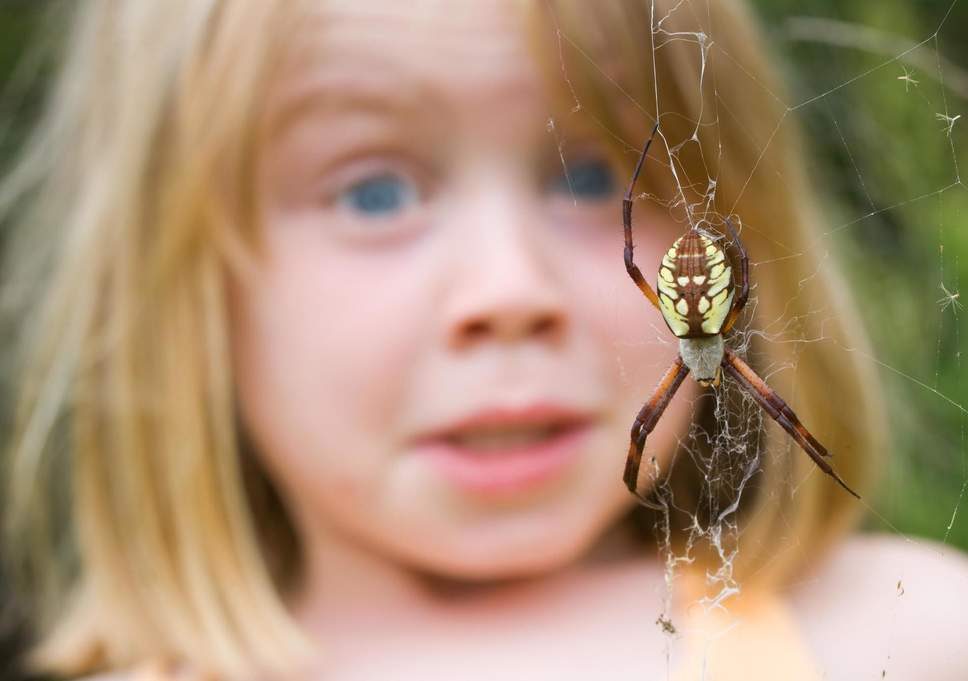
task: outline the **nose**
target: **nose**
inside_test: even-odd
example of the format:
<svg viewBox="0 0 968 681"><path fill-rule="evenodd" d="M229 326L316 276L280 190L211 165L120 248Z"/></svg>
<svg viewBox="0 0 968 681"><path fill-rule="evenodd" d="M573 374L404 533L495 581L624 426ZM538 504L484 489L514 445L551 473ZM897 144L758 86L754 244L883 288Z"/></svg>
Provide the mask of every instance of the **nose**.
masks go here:
<svg viewBox="0 0 968 681"><path fill-rule="evenodd" d="M554 245L540 223L541 215L516 201L494 199L476 207L471 220L464 220L457 231L461 232L447 304L447 331L450 347L464 349L489 343L513 343L537 341L553 344L560 342L569 323L563 269L557 261Z"/></svg>

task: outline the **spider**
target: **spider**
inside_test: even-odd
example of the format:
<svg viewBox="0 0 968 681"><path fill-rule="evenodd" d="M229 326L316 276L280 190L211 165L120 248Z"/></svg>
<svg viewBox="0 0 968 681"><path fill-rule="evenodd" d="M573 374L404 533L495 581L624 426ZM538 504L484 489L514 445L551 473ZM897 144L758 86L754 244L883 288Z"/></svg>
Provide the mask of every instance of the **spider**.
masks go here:
<svg viewBox="0 0 968 681"><path fill-rule="evenodd" d="M781 426L826 474L832 477L854 497L861 499L832 468L825 459L830 456L826 449L814 438L783 399L739 357L723 343L723 335L729 332L748 300L749 288L749 267L747 254L728 217L725 223L733 243L739 252L740 274L738 283L733 282L732 269L723 248L712 238L695 226L677 240L663 256L657 279L658 294L646 281L633 259L632 221L633 191L651 145L659 128L657 124L641 152L623 201L623 218L625 241L624 258L627 271L646 298L660 311L668 327L680 342L679 354L635 419L631 431L631 441L623 479L630 491L643 503L650 504L638 490L639 469L647 436L652 432L675 393L690 372L702 387L718 386L724 371L733 379Z"/></svg>

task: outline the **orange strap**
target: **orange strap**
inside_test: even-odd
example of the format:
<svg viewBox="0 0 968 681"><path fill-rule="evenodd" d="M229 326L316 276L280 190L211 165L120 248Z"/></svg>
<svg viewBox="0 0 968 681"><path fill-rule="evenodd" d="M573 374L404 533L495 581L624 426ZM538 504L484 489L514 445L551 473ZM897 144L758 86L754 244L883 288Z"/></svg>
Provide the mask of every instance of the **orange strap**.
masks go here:
<svg viewBox="0 0 968 681"><path fill-rule="evenodd" d="M683 577L685 582L681 610L685 614L678 631L685 637L685 659L679 664L674 678L679 681L821 681L822 675L804 640L790 609L779 597L763 592L746 592L730 598L721 606L711 606L701 603L697 594L704 593L695 578Z"/></svg>

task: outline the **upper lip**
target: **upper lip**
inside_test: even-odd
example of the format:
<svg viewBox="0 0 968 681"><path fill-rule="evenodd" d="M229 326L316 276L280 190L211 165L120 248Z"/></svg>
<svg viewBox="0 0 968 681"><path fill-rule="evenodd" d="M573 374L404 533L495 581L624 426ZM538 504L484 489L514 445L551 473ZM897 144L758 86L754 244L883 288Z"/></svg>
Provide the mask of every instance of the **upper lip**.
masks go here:
<svg viewBox="0 0 968 681"><path fill-rule="evenodd" d="M423 442L450 438L469 432L488 428L543 427L557 427L564 428L586 426L592 419L592 414L588 411L548 402L540 402L522 406L490 406L471 412L437 428L432 429L419 438Z"/></svg>

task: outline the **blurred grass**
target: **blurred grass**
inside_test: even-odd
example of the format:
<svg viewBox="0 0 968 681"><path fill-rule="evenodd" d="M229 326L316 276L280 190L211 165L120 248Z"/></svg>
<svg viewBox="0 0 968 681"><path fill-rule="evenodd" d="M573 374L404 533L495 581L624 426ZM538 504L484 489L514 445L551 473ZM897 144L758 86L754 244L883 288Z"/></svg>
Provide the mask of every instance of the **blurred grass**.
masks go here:
<svg viewBox="0 0 968 681"><path fill-rule="evenodd" d="M884 517L870 520L871 526L935 538L968 549L968 428L966 362L961 353L968 342L968 310L962 310L960 297L948 302L947 292L959 295L961 282L968 282L968 188L958 180L968 177L968 116L955 120L949 137L942 115L968 114L968 47L963 30L968 24L968 3L943 0L904 2L896 0L755 0L777 50L784 58L793 92L791 107L810 101L795 112L807 132L815 179L824 191L830 233L822 245L838 255L871 336L889 406L895 450L874 507ZM861 73L867 75L839 88Z"/></svg>
<svg viewBox="0 0 968 681"><path fill-rule="evenodd" d="M42 0L0 0L0 171L7 167L19 144L38 115L43 97L45 83L50 79L50 73L53 65L48 47L59 43L61 36L41 35L40 29L43 18L59 3Z"/></svg>
<svg viewBox="0 0 968 681"><path fill-rule="evenodd" d="M962 311L959 298L942 310L943 284L953 295L968 278L968 189L959 180L959 168L968 176L968 47L963 28L968 25L968 2L944 0L753 0L784 66L798 120L806 128L814 178L824 191L830 231L821 246L838 254L873 340L891 412L895 451L875 508L883 517L871 525L945 540L968 550L968 410L968 383L962 349L968 345L968 309ZM0 5L0 172L39 113L50 66L47 49L33 50L39 44L55 47L64 36L39 34L41 17L54 2L37 0L1 0ZM966 116L954 122L950 138L938 113ZM925 45L896 60L889 59L925 39ZM941 69L935 47L944 57Z"/></svg>
<svg viewBox="0 0 968 681"><path fill-rule="evenodd" d="M45 14L57 3L38 0L0 0L0 176L8 168L19 146L41 110L45 84L49 81L53 64L51 48L59 43L63 36L39 34ZM22 623L23 619L13 594L9 594L2 573L0 573L0 681L43 681L23 671L19 658L30 637ZM0 431L8 427L4 417L8 414L7 405L0 403ZM6 337L0 336L0 353L9 341ZM3 225L0 223L0 251L4 243ZM7 396L0 394L0 401Z"/></svg>

